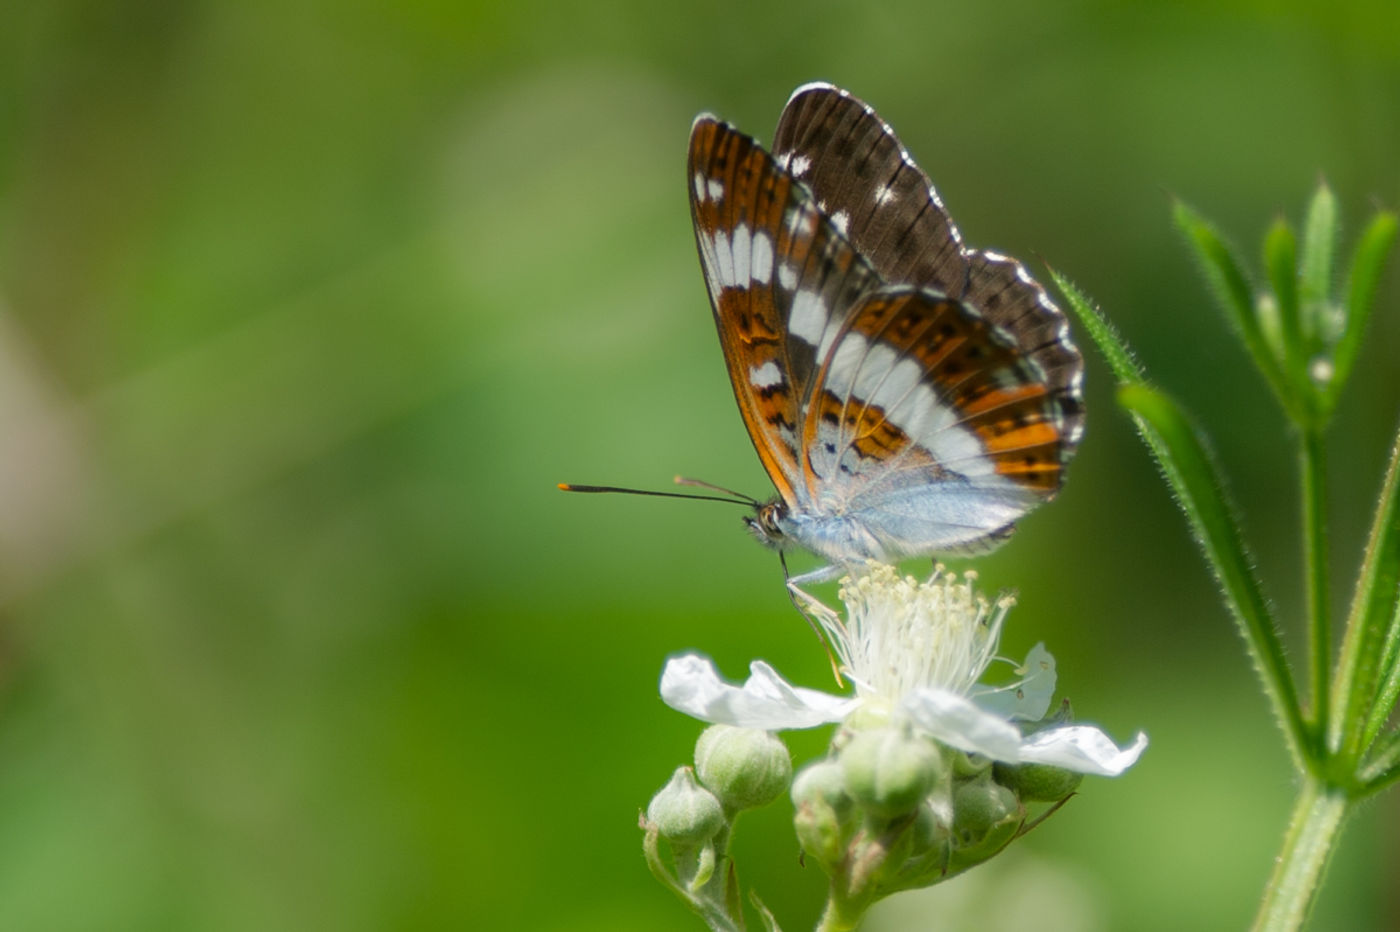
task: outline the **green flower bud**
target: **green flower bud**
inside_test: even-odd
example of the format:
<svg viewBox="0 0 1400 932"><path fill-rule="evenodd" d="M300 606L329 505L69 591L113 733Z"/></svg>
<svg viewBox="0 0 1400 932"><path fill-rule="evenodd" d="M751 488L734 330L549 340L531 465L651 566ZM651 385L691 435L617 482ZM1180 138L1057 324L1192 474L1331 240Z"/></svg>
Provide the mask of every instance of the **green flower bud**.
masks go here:
<svg viewBox="0 0 1400 932"><path fill-rule="evenodd" d="M953 772L955 779L966 779L978 776L984 772L992 765L992 761L983 755L961 751L957 751L952 754Z"/></svg>
<svg viewBox="0 0 1400 932"><path fill-rule="evenodd" d="M698 845L710 840L723 828L726 822L719 800L710 792L696 783L692 768L684 766L677 769L668 783L651 800L647 809L647 821L656 827L660 835L675 843Z"/></svg>
<svg viewBox="0 0 1400 932"><path fill-rule="evenodd" d="M953 828L962 845L975 844L986 835L993 827L1018 813L1020 806L1015 794L1010 790L990 780L978 780L964 783L955 789L953 797Z"/></svg>
<svg viewBox="0 0 1400 932"><path fill-rule="evenodd" d="M941 805L927 797L919 806L913 828L912 856L917 857L922 856L932 850L946 851L951 835L951 827L948 822L948 813L946 798Z"/></svg>
<svg viewBox="0 0 1400 932"><path fill-rule="evenodd" d="M998 763L994 769L994 779L999 783L1016 792L1023 801L1036 801L1051 802L1063 799L1075 790L1082 780L1083 774L1045 764L1033 763L1016 766Z"/></svg>
<svg viewBox="0 0 1400 932"><path fill-rule="evenodd" d="M953 848L946 864L946 874L956 874L982 863L1001 852L1017 835L1021 828L1021 820L1017 818L1007 818L993 826L981 839L967 845Z"/></svg>
<svg viewBox="0 0 1400 932"><path fill-rule="evenodd" d="M824 866L830 867L840 861L853 804L845 789L843 769L836 760L824 759L810 764L797 774L792 786L792 796L795 806L794 827L802 848Z"/></svg>
<svg viewBox="0 0 1400 932"><path fill-rule="evenodd" d="M760 730L724 725L713 725L702 733L697 742L695 753L695 769L702 784L716 795L726 809L731 812L763 806L773 801L789 787L792 775L791 758L785 745L773 734Z"/></svg>
<svg viewBox="0 0 1400 932"><path fill-rule="evenodd" d="M847 792L865 809L878 817L892 818L913 812L921 800L938 781L947 775L947 766L937 747L932 742L895 729L880 729L856 733L841 751L839 759L843 772Z"/></svg>

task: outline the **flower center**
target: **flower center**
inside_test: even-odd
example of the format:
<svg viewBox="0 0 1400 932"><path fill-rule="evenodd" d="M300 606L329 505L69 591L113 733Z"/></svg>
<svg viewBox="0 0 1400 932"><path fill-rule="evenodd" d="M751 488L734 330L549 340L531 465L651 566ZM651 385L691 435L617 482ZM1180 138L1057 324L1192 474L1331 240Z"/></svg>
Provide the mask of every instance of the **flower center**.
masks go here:
<svg viewBox="0 0 1400 932"><path fill-rule="evenodd" d="M966 696L996 655L1002 623L1014 599L1005 595L992 604L974 589L976 574L968 570L961 579L940 565L925 583L896 573L893 567L872 564L866 574L844 583L839 595L847 607L847 622L825 623L837 654L861 697L894 703L919 688L935 688Z"/></svg>

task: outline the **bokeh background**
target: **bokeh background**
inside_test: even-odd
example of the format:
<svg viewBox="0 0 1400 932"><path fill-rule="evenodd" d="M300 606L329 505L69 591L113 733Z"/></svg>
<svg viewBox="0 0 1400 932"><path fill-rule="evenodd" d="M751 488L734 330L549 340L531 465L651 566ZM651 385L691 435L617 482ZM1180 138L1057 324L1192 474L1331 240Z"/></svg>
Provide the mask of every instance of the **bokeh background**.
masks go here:
<svg viewBox="0 0 1400 932"><path fill-rule="evenodd" d="M1352 234L1375 206L1400 203L1400 12L1390 2L971 3L478 3L285 0L49 0L0 10L0 929L681 929L698 927L644 869L636 812L687 754L700 726L661 706L654 686L667 653L701 648L734 677L762 656L798 682L826 686L825 660L783 593L777 559L753 545L728 506L559 494L556 481L664 487L680 472L766 496L769 489L733 407L692 243L682 167L690 119L709 109L767 139L790 90L810 79L834 80L876 105L932 176L969 242L1053 262L1102 303L1152 371L1212 432L1291 644L1301 604L1294 463L1283 422L1214 308L1168 220L1170 195L1192 202L1255 257L1261 232L1279 213L1297 220L1320 175L1335 187ZM977 564L988 587L1020 590L1004 644L1012 656L1045 639L1078 713L1124 740L1145 728L1153 745L1120 780L1090 779L1068 807L996 862L875 916L871 928L1142 930L1243 927L1252 915L1293 796L1281 739L1184 525L1113 399L1103 362L1088 349L1089 431L1061 498L1025 521L1012 544ZM1392 272L1330 444L1337 604L1342 606L1400 406L1400 276ZM1391 795L1349 828L1313 925L1325 929L1393 928L1400 811ZM791 930L811 927L824 883L799 863L783 803L741 825L739 868ZM799 759L819 753L824 734L791 738Z"/></svg>

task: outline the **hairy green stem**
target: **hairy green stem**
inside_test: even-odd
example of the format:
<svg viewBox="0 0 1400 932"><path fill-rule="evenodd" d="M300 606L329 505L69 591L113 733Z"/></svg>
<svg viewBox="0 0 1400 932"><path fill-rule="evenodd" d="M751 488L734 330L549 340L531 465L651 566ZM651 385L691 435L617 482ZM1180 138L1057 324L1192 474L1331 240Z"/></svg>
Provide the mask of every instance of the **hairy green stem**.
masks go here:
<svg viewBox="0 0 1400 932"><path fill-rule="evenodd" d="M1301 927L1311 908L1331 855L1335 848L1349 808L1349 800L1344 793L1307 776L1296 802L1286 835L1253 927L1256 932L1290 932Z"/></svg>
<svg viewBox="0 0 1400 932"><path fill-rule="evenodd" d="M859 912L855 916L849 915L846 909L838 901L834 896L827 901L826 908L814 932L850 932L858 927L861 920Z"/></svg>

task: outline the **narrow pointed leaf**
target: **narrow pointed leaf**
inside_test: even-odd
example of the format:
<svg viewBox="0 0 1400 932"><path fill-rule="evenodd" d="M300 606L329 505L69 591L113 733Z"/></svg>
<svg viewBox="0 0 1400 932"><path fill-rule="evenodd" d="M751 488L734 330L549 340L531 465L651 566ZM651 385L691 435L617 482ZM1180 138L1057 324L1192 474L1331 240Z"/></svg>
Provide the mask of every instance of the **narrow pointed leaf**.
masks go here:
<svg viewBox="0 0 1400 932"><path fill-rule="evenodd" d="M1305 313L1319 314L1331 295L1333 262L1338 224L1336 198L1325 181L1319 186L1310 204L1304 226L1300 297ZM1305 323L1314 338L1321 332L1317 320Z"/></svg>
<svg viewBox="0 0 1400 932"><path fill-rule="evenodd" d="M755 891L750 891L750 901L761 920L765 932L782 932L777 920L770 910Z"/></svg>
<svg viewBox="0 0 1400 932"><path fill-rule="evenodd" d="M1328 747L1350 760L1358 760L1367 742L1367 734L1374 735L1379 723L1368 729L1367 722L1384 721L1389 710L1373 709L1378 685L1386 674L1381 666L1382 658L1396 656L1396 640L1400 638L1397 615L1397 589L1400 585L1400 437L1396 438L1350 609L1334 682L1332 719L1329 724Z"/></svg>
<svg viewBox="0 0 1400 932"><path fill-rule="evenodd" d="M1082 292L1053 268L1050 274L1075 315L1103 353L1120 384L1120 401L1132 414L1140 433L1159 464L1184 511L1209 565L1220 584L1279 719L1296 762L1302 764L1305 733L1295 687L1274 624L1219 479L1204 445L1174 403L1145 384L1145 373L1127 345Z"/></svg>
<svg viewBox="0 0 1400 932"><path fill-rule="evenodd" d="M1287 222L1280 218L1272 226L1265 239L1265 262L1277 309L1282 355L1288 381L1295 386L1311 385L1306 370L1306 358L1300 320L1296 237Z"/></svg>
<svg viewBox="0 0 1400 932"><path fill-rule="evenodd" d="M1142 384L1133 384L1119 388L1119 402L1133 414L1144 437L1159 462L1233 614L1288 739L1295 761L1301 765L1304 756L1305 730L1295 686L1270 609L1252 569L1253 564L1212 456L1193 425L1170 398Z"/></svg>
<svg viewBox="0 0 1400 932"><path fill-rule="evenodd" d="M1377 698L1370 710L1361 743L1363 747L1371 747L1391 716L1397 702L1400 698L1400 668L1397 664L1396 640L1392 639L1386 646L1386 652L1380 664L1383 679L1377 692Z"/></svg>
<svg viewBox="0 0 1400 932"><path fill-rule="evenodd" d="M1357 244L1351 263L1345 311L1346 315L1345 329L1333 355L1332 370L1326 397L1327 409L1334 407L1352 368L1364 337L1378 287L1397 234L1397 215L1389 211L1382 211L1375 216Z"/></svg>
<svg viewBox="0 0 1400 932"><path fill-rule="evenodd" d="M1113 327L1084 294L1067 278L1051 267L1050 275L1061 292L1066 298L1069 306L1081 324L1103 353L1120 385L1147 380L1145 372L1128 347Z"/></svg>
<svg viewBox="0 0 1400 932"><path fill-rule="evenodd" d="M1366 794L1373 793L1400 779L1400 734L1393 731L1384 736L1357 775L1365 785Z"/></svg>
<svg viewBox="0 0 1400 932"><path fill-rule="evenodd" d="M1261 328L1255 310L1252 289L1238 262L1229 248L1211 225L1183 203L1177 202L1174 211L1175 221L1187 238L1201 264L1206 279L1232 326L1242 339L1248 352L1285 409L1292 413L1296 407L1279 361L1272 351Z"/></svg>

